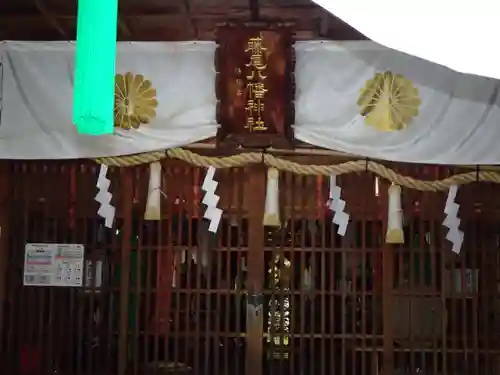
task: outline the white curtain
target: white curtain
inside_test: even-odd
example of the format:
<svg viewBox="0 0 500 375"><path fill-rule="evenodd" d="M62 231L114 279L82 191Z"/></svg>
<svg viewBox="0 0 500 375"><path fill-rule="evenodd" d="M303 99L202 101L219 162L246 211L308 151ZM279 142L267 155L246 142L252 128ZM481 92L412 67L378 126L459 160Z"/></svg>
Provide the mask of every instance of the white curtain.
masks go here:
<svg viewBox="0 0 500 375"><path fill-rule="evenodd" d="M71 42L9 42L2 43L3 77L3 107L0 128L0 158L29 159L58 159L124 155L180 146L205 139L216 134L214 82L215 76L213 65L215 45L211 43L197 42L165 43L119 43L117 51L117 74L131 73L140 74L151 81L157 92L158 104L156 118L149 124L143 125L137 130L127 130L117 129L114 135L94 137L78 135L72 121L73 77L75 44Z"/></svg>
<svg viewBox="0 0 500 375"><path fill-rule="evenodd" d="M451 164L500 164L500 135L499 80L461 74L439 65L382 47L372 42L311 42L296 43L296 80L297 84L295 134L298 139L311 144L360 156L405 162ZM3 62L2 103L3 108L0 120L0 159L60 159L123 155L181 146L215 136L217 128L215 117L216 103L214 91L215 77L213 61L215 44L207 42L159 43L118 43L117 73L143 74L157 91L157 115L152 123L143 125L137 130L117 130L115 135L95 137L78 135L72 123L72 81L74 44L65 42L6 42L0 45L0 56ZM404 75L418 89L421 100L418 116L403 130L385 133L368 126L357 105L360 91L375 74L387 70Z"/></svg>
<svg viewBox="0 0 500 375"><path fill-rule="evenodd" d="M498 95L499 81L487 78L460 74L442 66L382 47L372 42L306 42L297 44L296 79L297 83L295 136L299 139L310 144L361 156L407 162L449 164L500 164L500 99ZM418 88L421 100L419 114L404 130L385 133L366 125L364 117L360 115L356 102L365 83L377 73L387 71L406 76Z"/></svg>
<svg viewBox="0 0 500 375"><path fill-rule="evenodd" d="M420 0L416 3L398 0L314 0L312 1L361 32L370 39L387 47L443 65L460 72L496 78L500 80L500 55L493 46L497 44L499 4L493 0L437 0Z"/></svg>

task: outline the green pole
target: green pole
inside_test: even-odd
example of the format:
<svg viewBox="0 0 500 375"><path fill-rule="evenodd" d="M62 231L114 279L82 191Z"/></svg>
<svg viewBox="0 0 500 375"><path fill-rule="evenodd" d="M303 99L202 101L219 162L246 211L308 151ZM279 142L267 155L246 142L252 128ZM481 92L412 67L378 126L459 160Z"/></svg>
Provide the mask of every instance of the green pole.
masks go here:
<svg viewBox="0 0 500 375"><path fill-rule="evenodd" d="M78 133L92 135L112 134L114 129L114 107L115 73L118 12L118 0L78 0L77 31L74 84L73 121L76 126Z"/></svg>

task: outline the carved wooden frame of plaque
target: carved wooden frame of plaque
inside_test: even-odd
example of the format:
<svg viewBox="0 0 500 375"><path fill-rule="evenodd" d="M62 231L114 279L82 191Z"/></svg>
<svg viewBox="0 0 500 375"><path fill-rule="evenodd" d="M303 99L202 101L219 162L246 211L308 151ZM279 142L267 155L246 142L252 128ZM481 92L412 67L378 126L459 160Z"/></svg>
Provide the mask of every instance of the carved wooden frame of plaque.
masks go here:
<svg viewBox="0 0 500 375"><path fill-rule="evenodd" d="M295 84L294 73L295 69L294 34L290 27L279 25L259 25L247 24L243 25L227 24L219 28L216 40L218 46L215 55L217 111L217 120L220 125L217 135L217 143L220 147L233 149L238 147L259 148L294 148L293 126L295 118L294 102L295 98ZM267 67L264 74L267 93L263 100L264 104L262 119L268 129L264 131L250 131L247 120L248 86L247 74L251 74L247 65L250 55L245 52L249 38L262 36L264 46L267 50L266 61Z"/></svg>

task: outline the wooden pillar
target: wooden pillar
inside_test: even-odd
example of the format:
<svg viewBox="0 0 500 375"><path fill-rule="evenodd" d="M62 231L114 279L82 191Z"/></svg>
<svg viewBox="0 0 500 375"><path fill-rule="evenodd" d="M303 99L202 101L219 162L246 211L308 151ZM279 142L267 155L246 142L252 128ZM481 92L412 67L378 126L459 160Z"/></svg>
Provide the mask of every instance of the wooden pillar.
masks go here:
<svg viewBox="0 0 500 375"><path fill-rule="evenodd" d="M248 167L249 172L248 185L248 191L252 193L248 198L249 219L248 248L248 288L247 311L247 341L246 364L246 374L257 375L262 375L263 331L263 316L264 310L262 293L264 278L264 253L263 249L264 241L264 231L263 220L266 191L266 179L267 169L262 165ZM260 310L255 314L250 314L249 303L257 304L260 303Z"/></svg>
<svg viewBox="0 0 500 375"><path fill-rule="evenodd" d="M388 209L388 193L389 183L380 181L380 191L379 210L382 221L382 285L383 330L383 350L382 375L393 375L394 371L394 345L393 322L393 294L394 272L394 246L385 242L385 236L387 231Z"/></svg>
<svg viewBox="0 0 500 375"><path fill-rule="evenodd" d="M132 217L133 193L133 168L120 168L120 183L123 190L120 202L120 210L123 221L123 225L121 229L121 247L120 264L121 268L120 279L120 302L119 321L118 344L118 375L122 375L126 374L128 341L127 337L128 325L130 282L130 270L131 264L130 260L132 235Z"/></svg>
<svg viewBox="0 0 500 375"><path fill-rule="evenodd" d="M6 285L7 283L7 266L9 246L8 240L10 209L10 182L11 178L10 173L10 164L8 161L0 162L0 356L6 349L2 347L4 333L3 328L5 304Z"/></svg>

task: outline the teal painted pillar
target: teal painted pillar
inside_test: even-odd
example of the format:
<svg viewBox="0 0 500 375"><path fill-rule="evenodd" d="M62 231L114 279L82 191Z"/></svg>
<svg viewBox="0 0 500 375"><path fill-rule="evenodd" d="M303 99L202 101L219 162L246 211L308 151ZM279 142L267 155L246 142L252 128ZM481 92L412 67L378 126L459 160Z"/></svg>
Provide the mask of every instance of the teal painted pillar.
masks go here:
<svg viewBox="0 0 500 375"><path fill-rule="evenodd" d="M96 135L112 134L114 130L114 99L118 12L118 0L78 0L77 31L74 84L73 111L73 121L79 134Z"/></svg>

